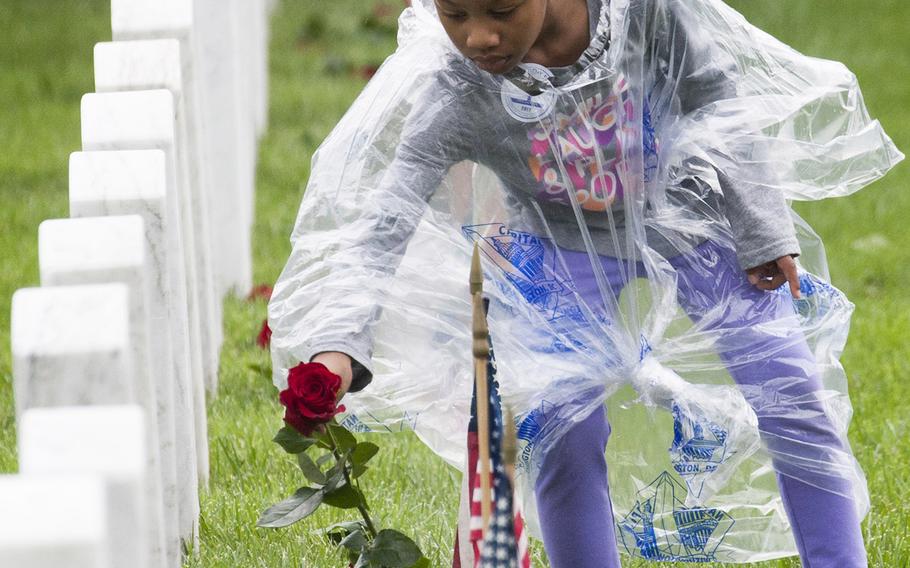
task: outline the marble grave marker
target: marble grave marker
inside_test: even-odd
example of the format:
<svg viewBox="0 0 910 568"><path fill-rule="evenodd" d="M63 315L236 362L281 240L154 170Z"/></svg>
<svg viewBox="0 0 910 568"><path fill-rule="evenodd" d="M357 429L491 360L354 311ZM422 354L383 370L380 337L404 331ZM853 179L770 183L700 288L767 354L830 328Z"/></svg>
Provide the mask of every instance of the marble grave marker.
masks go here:
<svg viewBox="0 0 910 568"><path fill-rule="evenodd" d="M186 340L186 324L185 303L180 302L180 279L177 275L182 265L178 241L175 237L171 218L168 195L166 156L162 150L76 152L70 156L69 169L70 216L75 218L108 215L139 214L144 220L145 236L150 254L151 280L152 284L149 306L149 320L152 325L151 359L155 374L162 379L157 381L159 399L173 403L159 407L160 425L172 422L177 489L176 500L180 521L167 523L170 560L180 553L172 546L179 535L189 539L190 534L179 530L193 527L199 511L195 424L192 388L187 371L189 364L183 344ZM174 499L165 486L165 500Z"/></svg>
<svg viewBox="0 0 910 568"><path fill-rule="evenodd" d="M55 475L41 476L1 475L0 480L0 502L2 509L0 516L0 566L30 568L116 568L110 561L109 526L107 515L106 489L103 481L96 476L76 475L59 476Z"/></svg>
<svg viewBox="0 0 910 568"><path fill-rule="evenodd" d="M173 304L180 316L175 334L190 341L175 341L175 358L177 362L178 384L185 383L181 375L188 368L178 363L189 359L191 394L193 400L198 477L203 483L207 480L208 454L204 378L202 370L202 348L199 313L199 307L192 292L196 284L190 281L192 257L182 237L191 229L192 220L181 207L180 193L186 189L180 186L177 170L176 128L173 95L170 90L157 90L88 94L83 97L81 108L83 150L161 149L165 151L166 161L168 217L177 221L169 225L167 235L170 240L169 247L181 261L171 267ZM182 523L183 530L189 528Z"/></svg>
<svg viewBox="0 0 910 568"><path fill-rule="evenodd" d="M184 57L184 81L192 115L198 115L202 124L203 146L207 159L203 166L213 165L206 170L212 191L210 237L214 249L213 270L216 286L223 293L231 289L245 295L252 286L251 249L250 243L252 211L247 209L254 182L255 152L253 107L242 107L241 97L249 77L242 76L245 44L238 34L244 7L250 0L164 0L154 3L143 0L111 0L113 38L118 41L137 39L179 39Z"/></svg>
<svg viewBox="0 0 910 568"><path fill-rule="evenodd" d="M161 548L150 539L147 456L151 449L146 447L146 414L139 405L123 406L90 406L29 409L22 415L18 435L20 473L27 475L56 474L95 474L105 481L110 557L112 566L136 568L162 568L166 566ZM56 513L53 506L47 513L50 517ZM59 566L70 566L65 558Z"/></svg>
<svg viewBox="0 0 910 568"><path fill-rule="evenodd" d="M27 408L83 405L132 403L136 398L129 330L129 289L124 283L20 289L12 297L11 324L14 394L17 422Z"/></svg>
<svg viewBox="0 0 910 568"><path fill-rule="evenodd" d="M166 567L165 510L171 514L167 521L172 524L177 523L176 478L172 385L155 383L170 380L170 375L152 375L151 346L151 333L167 333L161 326L153 326L149 318L149 306L152 294L151 267L143 218L138 215L46 220L39 227L39 267L42 286L93 284L119 282L129 286L130 311L129 316L131 353L137 400L142 406L149 421L149 427L144 429L147 436L145 453L149 478L145 484L147 507L143 520L148 526L148 548L144 550L143 559L148 558L150 567ZM176 539L172 544L175 553L179 551ZM166 486L169 499L163 499ZM156 362L153 369L158 370L162 367Z"/></svg>
<svg viewBox="0 0 910 568"><path fill-rule="evenodd" d="M211 162L221 166L212 170L212 181L221 198L213 204L211 220L213 241L220 244L215 261L217 279L223 290L246 295L252 287L252 262L251 243L256 141L254 111L249 102L244 50L243 0L196 0L194 7L200 76L205 104L202 110Z"/></svg>
<svg viewBox="0 0 910 568"><path fill-rule="evenodd" d="M212 269L213 252L209 237L209 214L212 200L204 176L205 153L202 146L200 113L190 105L192 86L183 77L182 47L178 39L107 42L96 44L94 51L95 86L97 93L155 89L169 89L174 96L176 116L176 138L178 183L181 188L182 208L191 218L190 229L185 234L185 247L190 260L187 266L189 282L195 283L194 300L199 307L200 331L203 350L202 361L205 385L211 393L217 389L218 355L222 341L221 292L215 288Z"/></svg>

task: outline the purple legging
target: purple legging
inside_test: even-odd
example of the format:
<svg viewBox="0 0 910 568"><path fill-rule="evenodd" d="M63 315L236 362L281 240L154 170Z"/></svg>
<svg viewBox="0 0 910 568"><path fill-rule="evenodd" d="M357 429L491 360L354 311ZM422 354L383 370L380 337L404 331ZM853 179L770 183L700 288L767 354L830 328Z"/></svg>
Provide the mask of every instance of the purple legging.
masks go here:
<svg viewBox="0 0 910 568"><path fill-rule="evenodd" d="M844 496L852 494L850 481L815 464L836 463L847 454L838 433L825 416L820 401L821 384L812 355L800 333L769 333L758 326L793 314L793 305L786 294L763 292L748 283L732 252L708 241L692 251L669 260L677 274L679 304L702 330L721 330L718 352L756 414L764 443L771 453L781 493L804 568L851 568L868 566L854 501ZM543 458L535 490L545 546L552 568L609 568L620 567L604 452L611 430L604 410L597 410L566 433ZM589 306L603 305L587 253L560 251L577 292ZM617 296L625 285L623 263L641 276L645 268L609 257L599 257L612 293Z"/></svg>

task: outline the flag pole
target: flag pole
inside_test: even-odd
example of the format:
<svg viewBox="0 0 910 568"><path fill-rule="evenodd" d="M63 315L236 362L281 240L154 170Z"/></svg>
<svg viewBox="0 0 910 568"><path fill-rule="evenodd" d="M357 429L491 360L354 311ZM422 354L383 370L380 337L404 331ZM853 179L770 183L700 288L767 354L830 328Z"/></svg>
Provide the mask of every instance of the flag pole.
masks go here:
<svg viewBox="0 0 910 568"><path fill-rule="evenodd" d="M517 459L517 433L512 412L510 408L506 406L503 419L504 427L502 445L501 449L502 459L508 477L514 488L515 481L515 466Z"/></svg>
<svg viewBox="0 0 910 568"><path fill-rule="evenodd" d="M480 463L482 531L485 536L489 524L492 500L491 491L489 430L489 396L487 370L489 355L488 329L483 304L483 277L478 244L475 242L472 259L470 277L470 289L472 300L473 356L474 360L476 397L476 415L478 426L478 451Z"/></svg>

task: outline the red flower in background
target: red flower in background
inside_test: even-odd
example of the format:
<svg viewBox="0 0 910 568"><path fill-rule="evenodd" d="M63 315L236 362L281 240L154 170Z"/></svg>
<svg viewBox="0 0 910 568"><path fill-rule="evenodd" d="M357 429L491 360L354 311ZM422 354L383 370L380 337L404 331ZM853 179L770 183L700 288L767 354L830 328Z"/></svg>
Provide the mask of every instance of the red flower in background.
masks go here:
<svg viewBox="0 0 910 568"><path fill-rule="evenodd" d="M286 409L284 421L307 437L320 425L329 422L337 414L344 411L346 407L337 405L337 394L341 386L341 378L320 363L300 363L288 372L288 388L280 392L279 400Z"/></svg>
<svg viewBox="0 0 910 568"><path fill-rule="evenodd" d="M269 301L273 291L273 287L266 284L260 284L255 286L254 286L247 297L247 301L264 300Z"/></svg>
<svg viewBox="0 0 910 568"><path fill-rule="evenodd" d="M378 70L379 66L375 64L368 64L360 67L359 70L359 74L361 78L368 81L373 77Z"/></svg>
<svg viewBox="0 0 910 568"><path fill-rule="evenodd" d="M268 349L270 345L270 341L272 333L270 328L267 320L263 320L262 327L258 336L256 342L259 347L263 349Z"/></svg>

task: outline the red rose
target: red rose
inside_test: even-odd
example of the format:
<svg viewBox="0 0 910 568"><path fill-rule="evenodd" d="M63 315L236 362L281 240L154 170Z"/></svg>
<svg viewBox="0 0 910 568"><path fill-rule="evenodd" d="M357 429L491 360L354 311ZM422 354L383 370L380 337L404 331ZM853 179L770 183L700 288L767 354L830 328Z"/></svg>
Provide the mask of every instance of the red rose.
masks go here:
<svg viewBox="0 0 910 568"><path fill-rule="evenodd" d="M337 406L337 394L341 386L341 377L329 371L322 363L300 363L289 371L287 389L280 392L279 399L282 405L286 407L284 421L304 435L309 436L318 425L327 423L337 414L345 410L344 406Z"/></svg>
<svg viewBox="0 0 910 568"><path fill-rule="evenodd" d="M266 350L269 346L272 333L267 320L264 320L259 334L257 338L256 342L259 347Z"/></svg>
<svg viewBox="0 0 910 568"><path fill-rule="evenodd" d="M269 300L273 292L273 288L266 284L259 284L254 286L248 295L247 298L248 301L262 300Z"/></svg>
<svg viewBox="0 0 910 568"><path fill-rule="evenodd" d="M379 66L375 64L362 65L358 70L359 76L364 80L369 81L375 74L378 70Z"/></svg>

